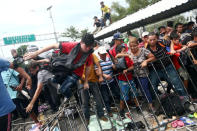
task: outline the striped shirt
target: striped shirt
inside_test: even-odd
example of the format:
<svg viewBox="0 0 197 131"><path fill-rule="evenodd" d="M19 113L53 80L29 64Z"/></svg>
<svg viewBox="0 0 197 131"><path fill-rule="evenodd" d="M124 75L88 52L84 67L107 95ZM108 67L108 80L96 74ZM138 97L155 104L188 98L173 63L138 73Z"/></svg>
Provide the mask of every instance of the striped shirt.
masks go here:
<svg viewBox="0 0 197 131"><path fill-rule="evenodd" d="M167 55L167 51L166 47L169 47L170 45L170 43L165 43L161 41L157 43L156 46L156 51L152 50L149 45L148 45L147 49L151 51L151 52L156 58L157 59L161 59L161 61L157 61L152 64L154 65L156 69L163 69L163 65L165 67L171 64L170 58L164 57ZM162 60L162 64L161 62Z"/></svg>
<svg viewBox="0 0 197 131"><path fill-rule="evenodd" d="M106 57L106 61L102 60L99 61L103 74L104 74L108 75L113 76L113 70L112 66L113 64L110 58L108 57ZM112 78L111 80L107 80L108 83L114 82L112 81L115 79ZM101 84L106 84L106 82L102 82Z"/></svg>

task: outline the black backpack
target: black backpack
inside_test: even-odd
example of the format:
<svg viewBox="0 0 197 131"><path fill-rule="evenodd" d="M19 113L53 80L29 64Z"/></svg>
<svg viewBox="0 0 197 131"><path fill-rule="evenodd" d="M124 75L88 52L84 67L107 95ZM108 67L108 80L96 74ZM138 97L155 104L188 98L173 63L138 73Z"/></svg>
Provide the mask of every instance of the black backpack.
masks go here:
<svg viewBox="0 0 197 131"><path fill-rule="evenodd" d="M185 113L185 111L180 98L178 98L180 97L174 94L168 94L163 98L161 99L161 103L168 117L176 116L176 113L177 112L178 115L181 116ZM162 109L161 105L160 105L157 110L156 115L164 114L163 110ZM171 100L171 105L170 102L167 96L169 96L169 97ZM174 111L176 110L176 112Z"/></svg>

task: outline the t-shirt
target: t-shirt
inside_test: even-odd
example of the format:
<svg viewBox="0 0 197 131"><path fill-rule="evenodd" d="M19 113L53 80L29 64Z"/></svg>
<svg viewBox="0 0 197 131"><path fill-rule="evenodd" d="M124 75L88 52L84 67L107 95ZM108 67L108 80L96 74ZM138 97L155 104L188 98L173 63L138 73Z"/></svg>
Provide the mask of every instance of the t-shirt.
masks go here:
<svg viewBox="0 0 197 131"><path fill-rule="evenodd" d="M153 63L154 67L157 69L163 69L163 67L162 65L163 62L164 67L165 67L171 64L170 58L168 58L166 56L168 51L167 51L166 47L170 47L170 43L166 42L158 41L156 45L156 51L152 50L148 44L147 49L151 51L151 52L156 58L157 59L163 59L161 60L162 62L162 63L161 64L160 60L157 61ZM164 58L165 56L166 58ZM152 69L151 67L150 69Z"/></svg>
<svg viewBox="0 0 197 131"><path fill-rule="evenodd" d="M125 60L127 67L128 68L132 66L133 66L133 62L129 57L125 57ZM124 81L128 81L127 80L124 74L119 74L118 76L118 80ZM128 80L132 80L132 73L130 72L128 72L127 75Z"/></svg>
<svg viewBox="0 0 197 131"><path fill-rule="evenodd" d="M89 66L90 67L90 73L88 77L88 80L89 82L98 82L98 76L96 75L95 68L94 64L92 64ZM94 60L93 60L95 63L98 63L99 62L99 60L95 54L92 54ZM85 79L85 70L83 71L83 76L82 77L83 79ZM86 66L86 65L85 66ZM85 69L85 68L84 68Z"/></svg>
<svg viewBox="0 0 197 131"><path fill-rule="evenodd" d="M60 43L60 48L59 46L61 53L67 54L71 53L69 52L79 43L73 42L64 42ZM84 68L84 63L83 65L79 67L73 71L77 76L82 77L83 72ZM90 54L86 60L85 62L86 66L91 66L89 65L93 64L92 54ZM78 63L76 62L81 58L82 54L82 52L79 52L77 56L74 61L74 63Z"/></svg>
<svg viewBox="0 0 197 131"><path fill-rule="evenodd" d="M147 59L148 55L148 54L152 53L150 51L144 48L141 48L140 54L137 56L135 56L131 54L133 62L134 62L134 76L137 77L135 76L142 77L147 77L146 73L147 75L149 72L147 67L146 67L142 69L140 65L141 63Z"/></svg>
<svg viewBox="0 0 197 131"><path fill-rule="evenodd" d="M112 66L113 64L110 58L108 57L107 56L105 61L101 59L100 60L99 62L102 69L103 74L104 74L108 75L113 76L113 70ZM107 80L108 83L114 82L112 81L115 79L112 78L111 80ZM102 82L101 84L106 84L106 82Z"/></svg>
<svg viewBox="0 0 197 131"><path fill-rule="evenodd" d="M110 12L109 7L105 5L103 8L100 9L105 13L109 13Z"/></svg>
<svg viewBox="0 0 197 131"><path fill-rule="evenodd" d="M53 74L47 70L40 70L38 73L38 77L37 75L38 79L38 83L41 83L46 84L49 79L53 77Z"/></svg>
<svg viewBox="0 0 197 131"><path fill-rule="evenodd" d="M2 79L1 74L0 77L0 117L4 116L8 114L13 111L16 107L12 100L11 99L5 86ZM0 59L0 72L8 70L8 69L10 65L11 64L7 61L2 59Z"/></svg>
<svg viewBox="0 0 197 131"><path fill-rule="evenodd" d="M173 63L177 71L181 66L179 62L179 59L180 53L177 53L173 55L172 58ZM182 44L174 44L174 50L178 50L182 48Z"/></svg>
<svg viewBox="0 0 197 131"><path fill-rule="evenodd" d="M19 84L19 79L18 77L19 73L12 69L9 69L6 71L1 72L1 75L3 79L4 84L7 86L7 90L11 98L11 99L15 99L17 95L17 91L12 89L11 87L10 89L11 86L16 88Z"/></svg>
<svg viewBox="0 0 197 131"><path fill-rule="evenodd" d="M101 21L99 20L95 22L96 27L101 27Z"/></svg>

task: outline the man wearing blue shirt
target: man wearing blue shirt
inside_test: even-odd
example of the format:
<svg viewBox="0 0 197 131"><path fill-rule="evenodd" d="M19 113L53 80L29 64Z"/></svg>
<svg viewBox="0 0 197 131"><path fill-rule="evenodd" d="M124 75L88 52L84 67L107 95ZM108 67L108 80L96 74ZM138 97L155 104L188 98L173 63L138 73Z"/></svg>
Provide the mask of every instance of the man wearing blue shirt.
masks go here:
<svg viewBox="0 0 197 131"><path fill-rule="evenodd" d="M10 114L16 107L11 99L3 82L1 75L0 76L0 130L3 131L10 131L11 129L11 114ZM17 67L17 64L14 64L0 58L0 74L3 70L4 71L8 70L8 68L15 68L17 72L18 72L27 79L27 85L30 89L31 87L31 79L27 73L20 67Z"/></svg>

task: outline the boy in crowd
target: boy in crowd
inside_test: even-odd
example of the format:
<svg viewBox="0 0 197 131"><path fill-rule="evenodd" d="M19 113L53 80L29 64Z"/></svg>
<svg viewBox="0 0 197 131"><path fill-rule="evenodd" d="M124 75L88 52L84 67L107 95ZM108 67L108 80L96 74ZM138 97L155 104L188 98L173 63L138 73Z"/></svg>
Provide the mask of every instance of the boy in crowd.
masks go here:
<svg viewBox="0 0 197 131"><path fill-rule="evenodd" d="M132 73L130 71L134 69L133 62L128 56L126 56L124 57L127 68L128 69L123 70L123 74L119 74L118 77L121 92L120 105L120 114L123 118L124 116L124 111L125 105L124 100L127 101L129 100L129 94L131 94L131 96L133 99L136 105L136 109L138 113L140 111L139 104L137 101L137 97L138 95L137 90L134 83L132 79L133 79ZM116 48L117 55L116 58L118 58L123 57L126 53L127 55L126 47L122 44L123 45L118 45ZM128 81L127 79L128 77ZM131 88L130 86L131 84Z"/></svg>
<svg viewBox="0 0 197 131"><path fill-rule="evenodd" d="M186 71L183 67L182 68L180 62L179 64L179 60L180 52L181 52L187 49L187 46L182 45L179 41L180 41L180 37L176 31L173 31L170 35L171 40L171 44L172 48L171 49L171 53L175 54L174 55L172 58L172 60L176 69L179 73L179 74L184 80L184 85L187 89L188 87L188 75Z"/></svg>
<svg viewBox="0 0 197 131"><path fill-rule="evenodd" d="M93 32L94 35L99 32L102 28L101 26L101 22L96 15L95 17L94 15L94 25L92 26L96 26L96 28Z"/></svg>

